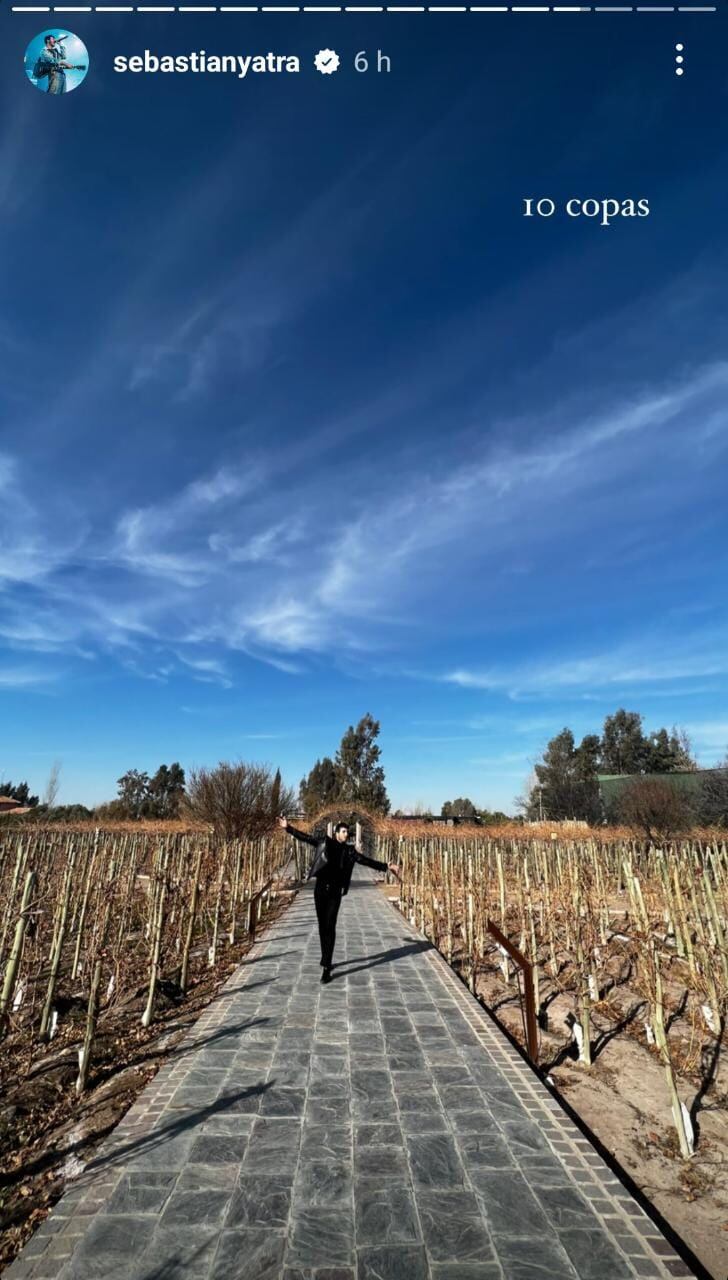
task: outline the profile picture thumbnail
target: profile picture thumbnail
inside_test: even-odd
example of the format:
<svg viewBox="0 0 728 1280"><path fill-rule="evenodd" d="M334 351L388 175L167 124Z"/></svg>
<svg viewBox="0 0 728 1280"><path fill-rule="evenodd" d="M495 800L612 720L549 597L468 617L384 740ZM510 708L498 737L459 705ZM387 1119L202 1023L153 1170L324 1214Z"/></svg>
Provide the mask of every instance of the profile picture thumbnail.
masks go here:
<svg viewBox="0 0 728 1280"><path fill-rule="evenodd" d="M87 49L82 40L76 35L57 29L49 29L34 37L27 47L24 62L26 73L30 81L39 91L54 95L70 92L81 84L87 73L89 61Z"/></svg>

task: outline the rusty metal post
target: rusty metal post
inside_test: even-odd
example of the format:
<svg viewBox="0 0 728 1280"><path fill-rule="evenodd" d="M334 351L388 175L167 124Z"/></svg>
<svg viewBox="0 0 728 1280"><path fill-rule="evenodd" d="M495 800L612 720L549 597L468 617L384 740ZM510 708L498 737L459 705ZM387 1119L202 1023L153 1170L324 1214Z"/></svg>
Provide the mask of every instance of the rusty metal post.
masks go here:
<svg viewBox="0 0 728 1280"><path fill-rule="evenodd" d="M493 922L488 919L487 929L520 969L523 973L525 1001L527 1052L534 1065L538 1066L539 1054L538 1030L533 977L533 965Z"/></svg>

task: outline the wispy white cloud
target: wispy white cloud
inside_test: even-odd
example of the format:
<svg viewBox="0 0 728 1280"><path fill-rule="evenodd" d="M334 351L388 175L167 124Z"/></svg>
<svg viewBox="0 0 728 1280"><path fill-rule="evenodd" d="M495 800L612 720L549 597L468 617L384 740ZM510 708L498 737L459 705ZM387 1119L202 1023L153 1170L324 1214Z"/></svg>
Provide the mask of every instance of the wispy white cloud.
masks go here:
<svg viewBox="0 0 728 1280"><path fill-rule="evenodd" d="M728 719L717 720L689 721L685 726L692 744L696 751L700 760L703 764L708 760L714 762L719 758L724 759L728 758Z"/></svg>
<svg viewBox="0 0 728 1280"><path fill-rule="evenodd" d="M195 673L195 678L201 682L218 684L225 688L232 688L232 682L224 665L219 659L199 657L178 652L177 656L181 662Z"/></svg>
<svg viewBox="0 0 728 1280"><path fill-rule="evenodd" d="M0 584L39 583L71 559L82 544L86 531L85 523L58 494L52 494L40 504L25 491L23 474L17 459L6 452L0 452Z"/></svg>
<svg viewBox="0 0 728 1280"><path fill-rule="evenodd" d="M635 455L624 446L624 438L635 437L642 447L653 449L658 434L666 448L671 427L690 413L700 413L706 400L728 391L728 361L709 366L664 392L648 393L612 406L608 412L579 418L557 430L545 422L522 447L506 443L509 433L500 427L486 436L486 443L464 463L433 478L426 472L405 475L404 482L377 504L368 503L357 519L345 528L333 545L317 592L322 604L354 613L381 608L385 595L391 600L397 584L416 567L427 571L436 555L452 554L457 546L462 571L476 546L480 556L512 555L515 548L542 547L549 535L585 518L579 506L570 513L570 504L611 475L614 480L635 468ZM523 518L531 502L539 518L538 526ZM440 580L447 581L451 560L439 565ZM728 419L723 424L723 434L728 439Z"/></svg>
<svg viewBox="0 0 728 1280"><path fill-rule="evenodd" d="M654 631L645 632L639 638L600 653L551 661L531 662L513 666L493 665L486 669L454 669L439 677L442 682L467 689L504 693L515 699L528 695L560 697L566 692L609 690L615 688L649 690L650 686L668 683L674 686L685 680L699 678L728 676L728 629L712 629L708 631L684 633L670 638Z"/></svg>
<svg viewBox="0 0 728 1280"><path fill-rule="evenodd" d="M46 668L41 669L24 667L0 667L0 688L10 691L14 690L35 689L55 684L61 677L60 673Z"/></svg>
<svg viewBox="0 0 728 1280"><path fill-rule="evenodd" d="M260 465L252 463L243 468L221 467L211 475L194 480L173 496L161 500L157 504L125 511L117 521L116 531L117 537L109 556L137 571L191 587L201 584L215 568L209 547L210 534L205 538L209 520L217 517L221 509L239 501L256 489L262 478Z"/></svg>
<svg viewBox="0 0 728 1280"><path fill-rule="evenodd" d="M302 541L304 534L304 519L300 516L295 518L280 521L262 529L237 543L232 533L214 532L208 539L210 550L221 555L231 564L289 563L289 552L291 547Z"/></svg>
<svg viewBox="0 0 728 1280"><path fill-rule="evenodd" d="M618 400L610 409L556 421L560 406L551 406L548 428L519 433L520 444L506 445L507 424L485 424L480 443L468 458L445 465L423 445L421 459L405 473L386 467L361 491L353 482L357 470L341 475L346 501L324 500L310 476L289 476L289 460L261 447L246 455L230 455L171 491L160 483L157 500L98 511L66 533L63 509L38 496L17 460L0 454L0 488L13 517L0 561L13 586L31 584L36 592L4 627L6 642L51 649L98 647L120 653L156 678L168 679L167 660L201 680L225 684L235 678L225 654L244 653L294 676L311 655L332 653L370 663L378 653L407 646L423 624L435 629L438 599L474 591L480 598L489 579L500 580L504 565L537 559L568 535L572 546L584 528L594 543L592 496L608 478L625 491L658 450L682 450L688 424L728 390L728 364L716 363L675 381L674 385ZM520 697L560 688L589 694L600 688L705 678L725 674L725 665L712 642L665 643L661 636L649 646L626 642L606 652L513 668L496 661L452 667L440 677L445 683ZM461 619L445 612L452 649ZM151 664L141 658L149 645L157 647Z"/></svg>

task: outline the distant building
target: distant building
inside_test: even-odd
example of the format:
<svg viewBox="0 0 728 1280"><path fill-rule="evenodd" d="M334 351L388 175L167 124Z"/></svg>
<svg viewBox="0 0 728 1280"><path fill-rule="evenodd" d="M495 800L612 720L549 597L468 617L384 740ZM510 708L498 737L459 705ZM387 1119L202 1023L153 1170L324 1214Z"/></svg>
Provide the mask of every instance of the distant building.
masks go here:
<svg viewBox="0 0 728 1280"><path fill-rule="evenodd" d="M445 817L438 815L391 814L392 821L401 822L426 823L435 825L451 827L461 825L483 825L482 819L478 815L467 817L463 816Z"/></svg>
<svg viewBox="0 0 728 1280"><path fill-rule="evenodd" d="M0 815L11 813L23 813L28 811L26 806L24 806L14 798L9 796L0 795Z"/></svg>

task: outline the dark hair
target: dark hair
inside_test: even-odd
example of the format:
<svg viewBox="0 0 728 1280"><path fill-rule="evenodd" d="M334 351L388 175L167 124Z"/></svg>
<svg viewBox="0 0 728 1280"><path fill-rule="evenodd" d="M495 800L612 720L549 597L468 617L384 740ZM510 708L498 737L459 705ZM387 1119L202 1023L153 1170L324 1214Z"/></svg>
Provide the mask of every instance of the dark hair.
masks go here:
<svg viewBox="0 0 728 1280"><path fill-rule="evenodd" d="M50 33L45 36L45 44L47 45L50 39L55 38L52 33Z"/></svg>
<svg viewBox="0 0 728 1280"><path fill-rule="evenodd" d="M334 829L334 835L343 828L348 832L350 831L350 825L346 822L342 821L342 822L337 823Z"/></svg>

